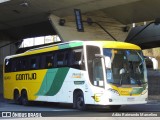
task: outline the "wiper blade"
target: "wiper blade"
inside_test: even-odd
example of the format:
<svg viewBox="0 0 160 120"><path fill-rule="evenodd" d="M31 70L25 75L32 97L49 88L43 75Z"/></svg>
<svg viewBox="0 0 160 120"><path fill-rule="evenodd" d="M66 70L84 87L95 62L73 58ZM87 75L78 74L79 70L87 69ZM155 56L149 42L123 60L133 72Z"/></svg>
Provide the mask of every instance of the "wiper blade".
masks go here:
<svg viewBox="0 0 160 120"><path fill-rule="evenodd" d="M117 84L118 86L118 83L112 82L107 82L113 84Z"/></svg>

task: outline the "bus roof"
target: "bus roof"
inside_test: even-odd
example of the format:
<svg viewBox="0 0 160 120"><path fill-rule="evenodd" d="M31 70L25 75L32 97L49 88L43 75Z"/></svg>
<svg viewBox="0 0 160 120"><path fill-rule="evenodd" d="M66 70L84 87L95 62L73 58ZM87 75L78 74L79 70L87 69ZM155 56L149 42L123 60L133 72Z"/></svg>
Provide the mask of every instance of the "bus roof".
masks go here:
<svg viewBox="0 0 160 120"><path fill-rule="evenodd" d="M140 50L142 49L138 46L137 45L125 42L113 41L91 41L93 42L97 42L93 44L99 44L104 48L109 48L122 49L129 49Z"/></svg>
<svg viewBox="0 0 160 120"><path fill-rule="evenodd" d="M83 46L84 42L87 45L91 45L89 44L93 45L93 44L102 46L104 48L108 48L123 49L131 49L140 50L142 49L138 46L133 44L123 42L113 41L106 41L102 40L104 41L73 41L62 43L55 44L41 47L33 49L31 49L23 53L9 56L5 57L8 58L17 57L22 56L34 54L46 52L57 50L63 49L76 47Z"/></svg>

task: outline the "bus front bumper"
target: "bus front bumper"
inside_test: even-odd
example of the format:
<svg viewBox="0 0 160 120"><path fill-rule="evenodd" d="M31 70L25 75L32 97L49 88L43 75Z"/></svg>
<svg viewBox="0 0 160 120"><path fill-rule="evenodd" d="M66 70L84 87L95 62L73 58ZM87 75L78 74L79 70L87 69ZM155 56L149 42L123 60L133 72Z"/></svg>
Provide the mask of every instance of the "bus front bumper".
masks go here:
<svg viewBox="0 0 160 120"><path fill-rule="evenodd" d="M139 96L114 96L110 97L102 96L100 97L99 101L95 101L95 104L100 105L126 105L141 104L146 104L148 99L147 95L143 95Z"/></svg>

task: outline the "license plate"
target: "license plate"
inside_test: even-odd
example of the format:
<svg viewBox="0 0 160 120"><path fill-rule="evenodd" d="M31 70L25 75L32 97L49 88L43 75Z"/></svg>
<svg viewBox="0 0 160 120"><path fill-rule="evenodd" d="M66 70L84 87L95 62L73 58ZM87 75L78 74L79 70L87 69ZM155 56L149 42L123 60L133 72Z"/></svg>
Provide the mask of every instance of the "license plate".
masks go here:
<svg viewBox="0 0 160 120"><path fill-rule="evenodd" d="M127 98L127 101L132 102L130 101L135 101L135 98L134 98L130 97L132 98Z"/></svg>

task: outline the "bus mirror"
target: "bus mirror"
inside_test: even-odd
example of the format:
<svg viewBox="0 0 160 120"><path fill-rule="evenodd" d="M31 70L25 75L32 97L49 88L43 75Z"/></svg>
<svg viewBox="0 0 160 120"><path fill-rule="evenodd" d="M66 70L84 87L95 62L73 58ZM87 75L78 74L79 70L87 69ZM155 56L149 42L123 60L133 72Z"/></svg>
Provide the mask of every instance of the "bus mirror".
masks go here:
<svg viewBox="0 0 160 120"><path fill-rule="evenodd" d="M82 60L78 61L78 65L82 65L82 61L80 61Z"/></svg>
<svg viewBox="0 0 160 120"><path fill-rule="evenodd" d="M106 56L105 58L105 62L106 68L109 68L110 70L111 66L111 61L110 57Z"/></svg>
<svg viewBox="0 0 160 120"><path fill-rule="evenodd" d="M125 69L124 68L120 69L119 75L120 74L121 75L125 73Z"/></svg>
<svg viewBox="0 0 160 120"><path fill-rule="evenodd" d="M104 56L100 54L95 54L95 57L98 58L104 58Z"/></svg>
<svg viewBox="0 0 160 120"><path fill-rule="evenodd" d="M103 58L105 61L106 68L110 69L111 67L111 61L110 57L101 55L102 54L95 54L95 57L99 58Z"/></svg>

